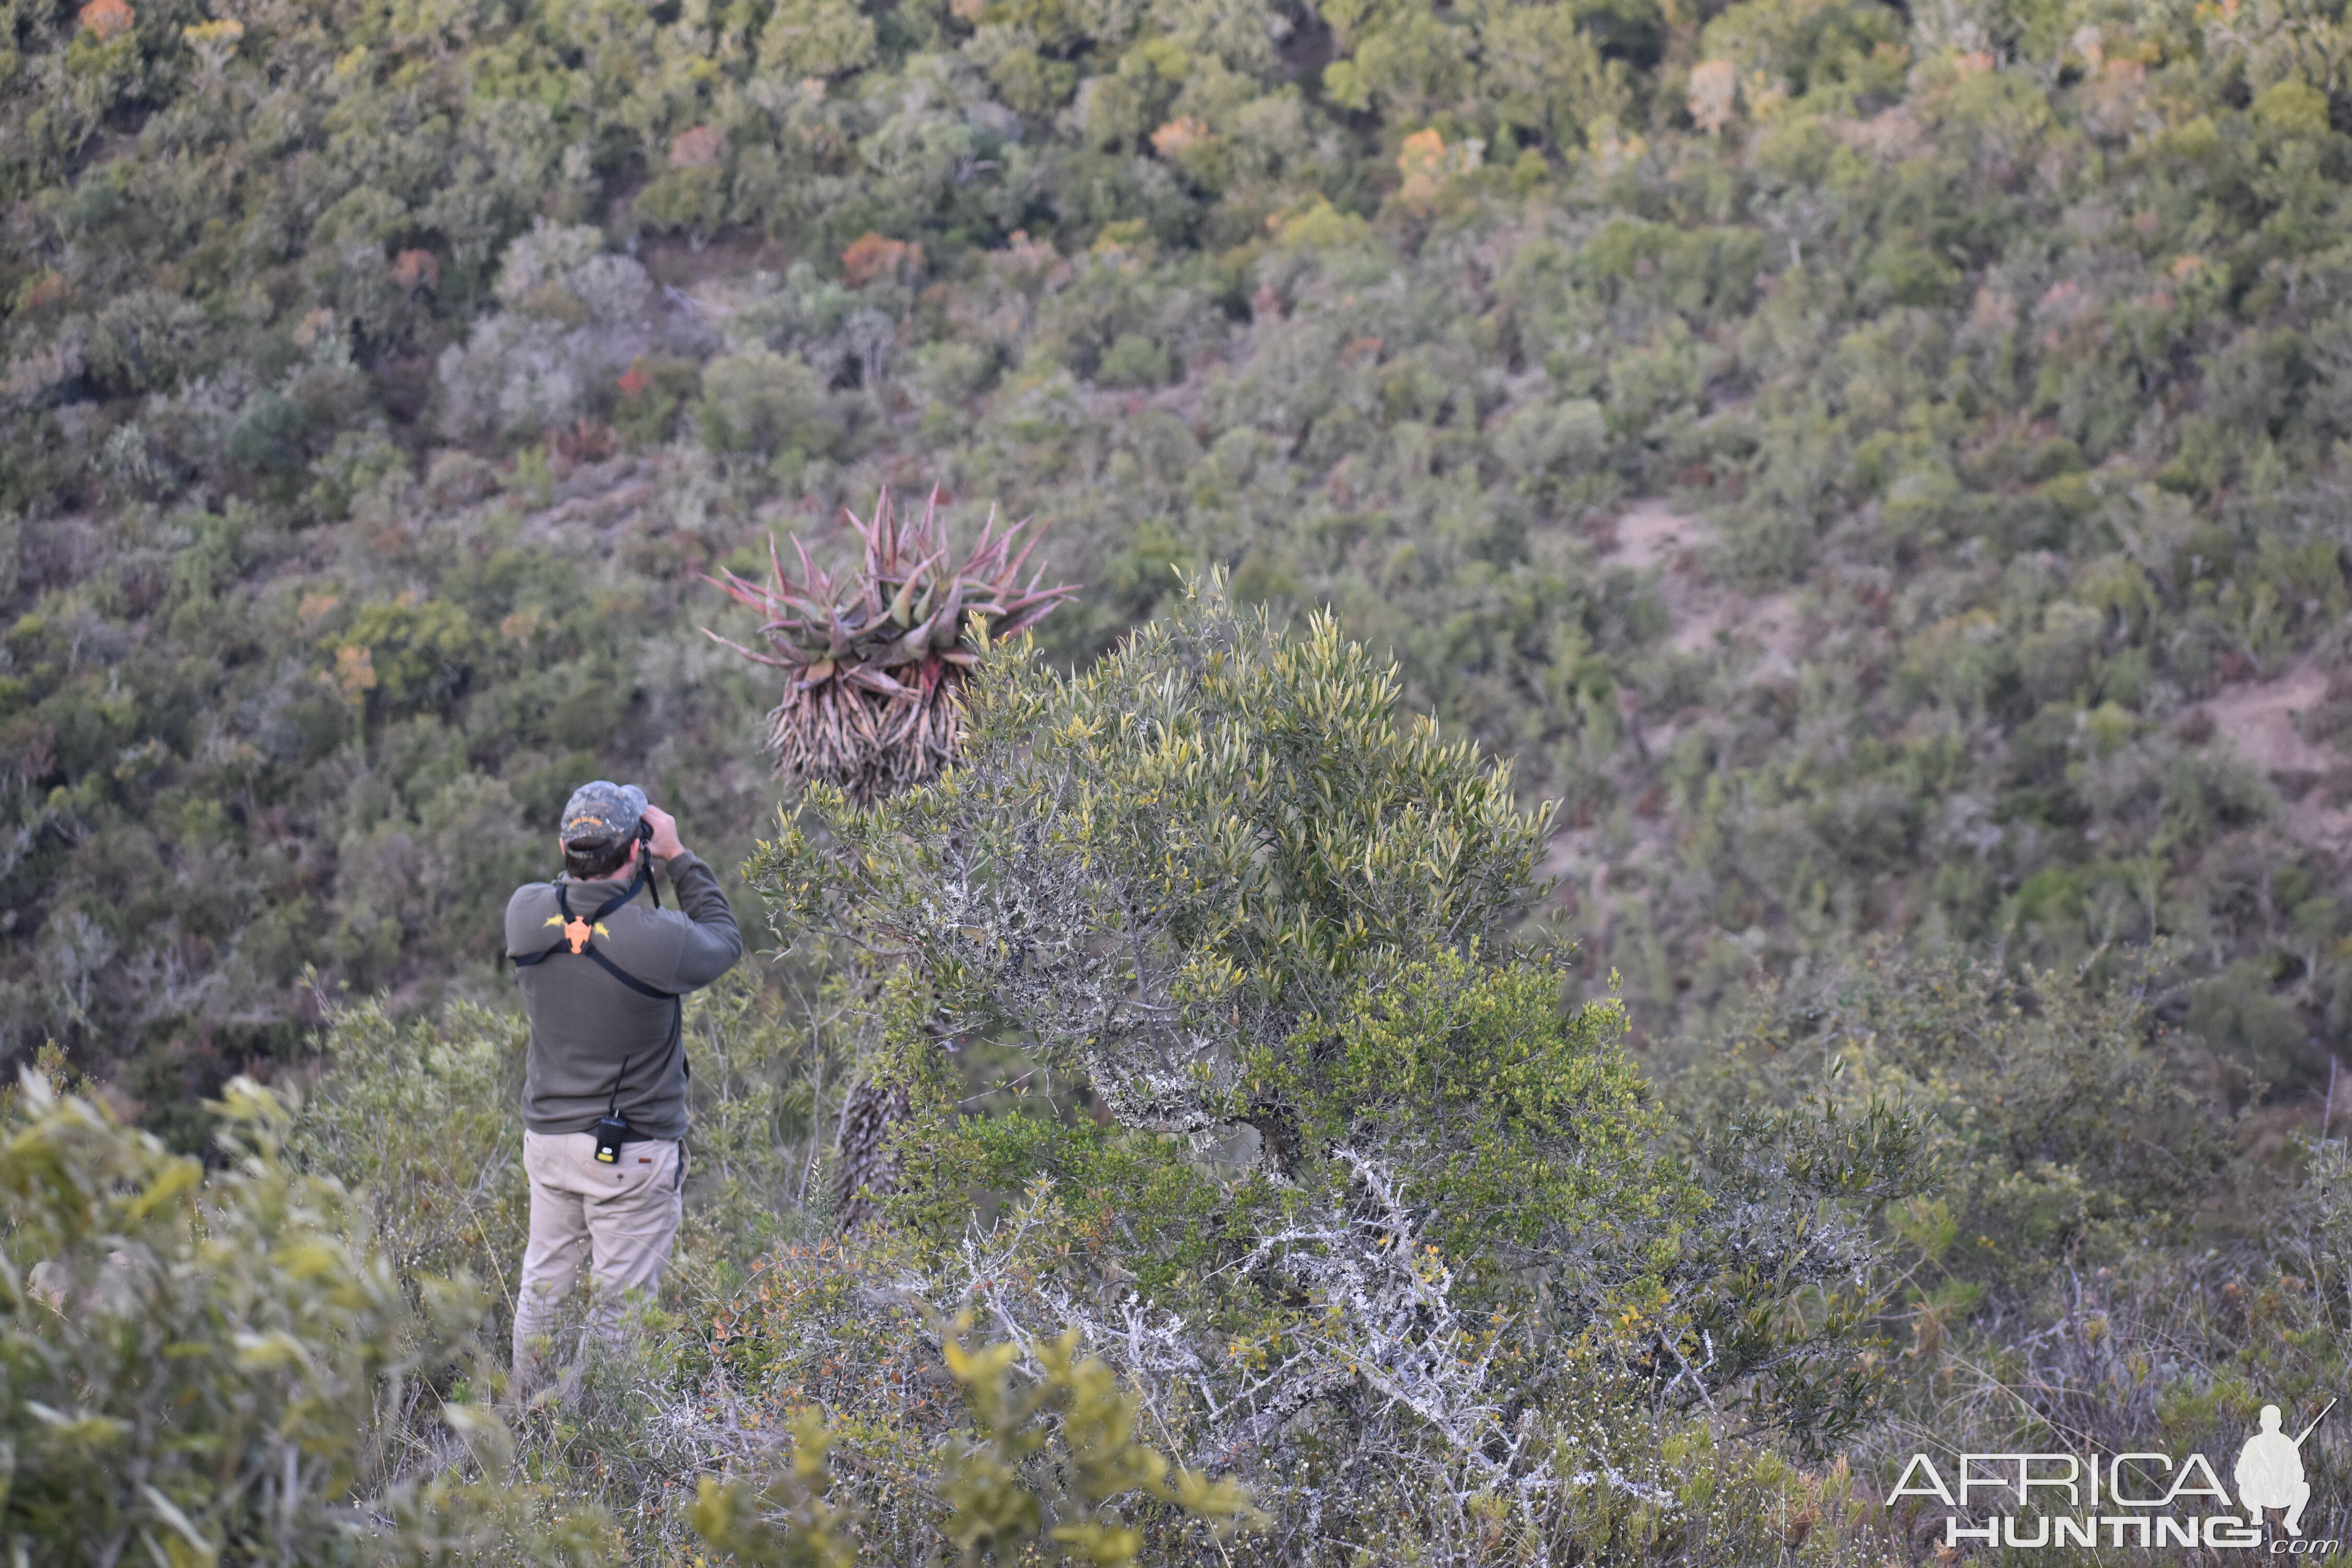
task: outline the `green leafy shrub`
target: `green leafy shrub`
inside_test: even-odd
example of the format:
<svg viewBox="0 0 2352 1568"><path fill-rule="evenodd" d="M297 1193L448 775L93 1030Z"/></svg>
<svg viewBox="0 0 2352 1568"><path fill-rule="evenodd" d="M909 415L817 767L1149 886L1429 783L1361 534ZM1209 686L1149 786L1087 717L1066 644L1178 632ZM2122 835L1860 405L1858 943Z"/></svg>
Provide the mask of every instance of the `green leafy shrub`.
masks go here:
<svg viewBox="0 0 2352 1568"><path fill-rule="evenodd" d="M1883 1117L1829 1160L1791 1159L1785 1127L1708 1168L1714 1189L1655 1150L1664 1126L1616 1045L1622 1015L1610 1003L1564 1009L1559 971L1502 946L1498 928L1524 897L1541 821L1512 805L1504 772L1426 726L1396 724L1392 678L1321 618L1294 637L1232 607L1217 584L1089 671L1065 678L1015 656L974 689L964 761L939 782L861 811L835 790L812 790L822 837L794 824L754 860L780 921L900 958L884 993L886 1041L916 1109L899 1140L908 1180L888 1202L932 1279L996 1277L969 1248L1025 1249L1032 1233L1080 1237L1046 1300L1087 1300L1115 1278L1160 1314L1148 1356L1129 1335L1126 1371L1196 1367L1209 1405L1197 1452L1244 1456L1286 1484L1260 1500L1287 1521L1340 1504L1319 1489L1354 1463L1395 1465L1427 1479L1434 1530L1448 1465L1501 1437L1495 1406L1557 1344L1585 1342L1665 1405L1735 1396L1819 1441L1866 1415L1873 1382L1853 1355L1869 1302L1841 1300L1809 1321L1774 1304L1852 1283L1867 1253L1837 1205L1904 1196L1908 1133ZM988 1115L965 1064L982 1059L1054 1083ZM957 1238L997 1204L1017 1208L956 1252ZM1038 1321L1028 1303L992 1308L1003 1321ZM1116 1343L1114 1321L1086 1321L1090 1343Z"/></svg>
<svg viewBox="0 0 2352 1568"><path fill-rule="evenodd" d="M1084 1344L1119 1371L1122 1416L1158 1435L1153 1445L1213 1471L1232 1458L1202 1380L1223 1395L1310 1363L1350 1374L1414 1415L1356 1431L1311 1405L1290 1414L1284 1463L1240 1462L1273 1524L1213 1547L1166 1505L1143 1505L1127 1526L1141 1535L1104 1543L1149 1563L1223 1560L1273 1565L1344 1561L1537 1563L1601 1546L1632 1562L1741 1563L1785 1551L1805 1563L1875 1562L1858 1479L1837 1464L1810 1471L1700 1421L1659 1416L1641 1371L1590 1345L1555 1342L1527 1356L1496 1341L1490 1320L1451 1312L1445 1267L1397 1211L1375 1211L1351 1285L1360 1292L1412 1291L1403 1317L1432 1313L1436 1332L1381 1340L1335 1295L1342 1317L1290 1343L1256 1336L1204 1356L1167 1318L1129 1306L1108 1315L1084 1306L1089 1262L1118 1244L1092 1195L1039 1187L1013 1204L991 1231L946 1260L887 1234L781 1252L713 1327L713 1375L698 1390L695 1435L754 1479L706 1484L700 1518L715 1543L769 1554L748 1561L844 1561L849 1549L901 1562L941 1550L942 1529L985 1536L989 1521L1038 1521L1080 1471L1042 1478L963 1413L939 1329L950 1310L1019 1331L993 1353L1024 1372L1010 1386L1024 1405L1045 1392L1066 1331L1029 1331L1075 1305ZM992 1477L958 1524L939 1460L977 1442ZM1092 1441L1086 1430L1013 1427L1012 1448L1047 1458ZM793 1475L772 1475L769 1426L794 1429ZM1423 1418L1461 1446L1440 1449L1406 1436ZM1496 1424L1491 1400L1525 1400L1514 1426ZM1354 1465L1318 1458L1335 1448L1356 1455Z"/></svg>
<svg viewBox="0 0 2352 1568"><path fill-rule="evenodd" d="M818 457L831 450L835 437L820 381L804 363L757 346L739 353L712 360L704 369L700 425L704 442L715 451L772 454L793 448Z"/></svg>
<svg viewBox="0 0 2352 1568"><path fill-rule="evenodd" d="M969 1326L959 1321L942 1343L946 1370L962 1390L971 1425L949 1437L940 1458L939 1492L945 1512L938 1534L963 1563L1026 1559L1039 1551L1109 1568L1125 1568L1141 1553L1145 1537L1120 1508L1158 1504L1171 1519L1208 1521L1221 1536L1255 1518L1242 1488L1179 1468L1134 1436L1139 1412L1102 1361L1076 1356L1075 1332L1030 1348L1010 1342L970 1350L961 1342ZM743 1483L705 1479L692 1519L703 1539L746 1568L755 1565L849 1564L858 1560L856 1512L830 1501L826 1456L834 1439L813 1411L795 1422L793 1468L757 1492Z"/></svg>
<svg viewBox="0 0 2352 1568"><path fill-rule="evenodd" d="M1911 1271L1923 1290L1950 1282L1991 1303L2038 1289L2053 1258L2089 1263L2116 1260L2137 1247L2185 1238L2205 1202L2226 1187L2233 1158L2228 1114L2189 1043L2162 1030L2154 1013L2167 973L2159 963L2125 963L2088 975L2007 971L1954 957L1910 959L1880 946L1815 991L1780 998L1733 1041L1708 1044L1694 1066L1693 1104L1721 1115L1742 1105L1828 1095L1854 1106L1874 1099L1912 1109L1925 1131L1923 1152L1938 1177L1936 1192L1890 1214L1889 1224L1921 1257Z"/></svg>
<svg viewBox="0 0 2352 1568"><path fill-rule="evenodd" d="M1170 364L1166 352L1150 339L1135 333L1121 334L1103 355L1097 366L1096 378L1103 385L1117 387L1152 387L1162 384L1170 378Z"/></svg>
<svg viewBox="0 0 2352 1568"><path fill-rule="evenodd" d="M10 1477L0 1535L46 1561L110 1562L130 1550L177 1563L252 1553L331 1560L352 1544L336 1506L381 1458L367 1444L383 1399L396 1408L410 1396L404 1382L441 1371L463 1342L470 1305L462 1291L437 1295L420 1352L407 1356L398 1342L408 1309L387 1269L342 1238L342 1190L291 1175L276 1159L286 1115L262 1090L241 1085L229 1105L229 1127L252 1151L208 1191L201 1165L113 1122L100 1109L28 1075L16 1093L0 1166L9 1220L6 1289Z"/></svg>
<svg viewBox="0 0 2352 1568"><path fill-rule="evenodd" d="M9 1102L0 1177L7 1225L0 1287L0 1339L11 1375L4 1405L9 1483L0 1511L0 1541L26 1561L101 1564L136 1553L175 1565L268 1559L319 1563L600 1562L598 1521L583 1512L551 1521L542 1489L481 1485L477 1460L503 1461L506 1434L486 1408L463 1403L462 1379L473 1370L480 1300L464 1278L403 1279L359 1237L352 1194L333 1178L300 1173L285 1159L289 1109L250 1080L237 1080L220 1111L226 1168L213 1172L117 1123L101 1107L27 1072Z"/></svg>

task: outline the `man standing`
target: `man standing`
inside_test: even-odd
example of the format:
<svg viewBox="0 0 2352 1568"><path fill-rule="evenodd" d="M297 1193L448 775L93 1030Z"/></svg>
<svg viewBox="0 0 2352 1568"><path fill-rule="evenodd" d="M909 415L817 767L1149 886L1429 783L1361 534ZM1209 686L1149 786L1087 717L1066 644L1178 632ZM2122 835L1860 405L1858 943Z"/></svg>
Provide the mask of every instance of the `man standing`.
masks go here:
<svg viewBox="0 0 2352 1568"><path fill-rule="evenodd" d="M715 981L741 956L742 938L712 869L682 847L674 817L649 804L640 788L599 781L583 785L565 805L559 834L565 871L555 882L529 883L512 894L506 913L506 952L516 966L530 1024L524 1095L524 1163L530 1187L530 1231L514 1318L515 1389L520 1397L538 1381L557 1302L576 1285L584 1264L598 1295L597 1321L609 1331L624 1292L657 1284L680 1224L687 1079L680 994ZM639 899L650 888L648 858L659 860L680 908L667 911Z"/></svg>

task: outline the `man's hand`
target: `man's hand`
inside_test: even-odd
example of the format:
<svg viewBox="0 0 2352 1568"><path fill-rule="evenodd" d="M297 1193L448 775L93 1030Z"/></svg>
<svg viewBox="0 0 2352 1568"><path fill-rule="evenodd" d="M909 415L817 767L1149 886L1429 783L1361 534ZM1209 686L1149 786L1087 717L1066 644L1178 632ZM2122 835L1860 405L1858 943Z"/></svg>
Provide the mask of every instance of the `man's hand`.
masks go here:
<svg viewBox="0 0 2352 1568"><path fill-rule="evenodd" d="M643 813L644 820L653 827L653 835L648 847L654 856L666 860L686 852L677 829L676 818L659 807L648 805Z"/></svg>

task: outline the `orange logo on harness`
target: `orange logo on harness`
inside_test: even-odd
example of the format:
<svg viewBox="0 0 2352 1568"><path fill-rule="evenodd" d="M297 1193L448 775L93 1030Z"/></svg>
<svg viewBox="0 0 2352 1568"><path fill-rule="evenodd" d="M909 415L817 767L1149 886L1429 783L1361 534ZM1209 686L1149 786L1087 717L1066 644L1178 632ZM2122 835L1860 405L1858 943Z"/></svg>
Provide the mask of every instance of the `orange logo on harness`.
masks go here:
<svg viewBox="0 0 2352 1568"><path fill-rule="evenodd" d="M610 938L610 931L601 921L592 928L588 922L576 917L566 923L559 917L551 916L544 924L561 926L562 936L570 942L572 953L577 955L584 952L593 931Z"/></svg>

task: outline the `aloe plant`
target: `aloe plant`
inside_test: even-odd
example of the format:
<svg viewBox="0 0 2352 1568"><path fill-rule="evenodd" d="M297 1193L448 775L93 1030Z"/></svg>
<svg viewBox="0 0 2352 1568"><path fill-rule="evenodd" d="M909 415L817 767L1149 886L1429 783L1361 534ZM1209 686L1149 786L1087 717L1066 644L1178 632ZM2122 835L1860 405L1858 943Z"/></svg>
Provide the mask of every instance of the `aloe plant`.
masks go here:
<svg viewBox="0 0 2352 1568"><path fill-rule="evenodd" d="M962 563L953 564L935 488L919 519L908 523L896 514L886 486L867 521L844 513L864 543L860 567L835 576L813 563L806 544L793 537L801 576L789 575L772 536L770 580L754 582L728 571L706 579L762 614L763 653L704 628L706 634L753 661L785 671L783 695L769 715L766 744L779 773L802 784L828 782L862 805L934 776L955 754L960 731L959 690L992 641L1012 637L1034 626L1078 586L1042 586L1042 573L1019 580L1043 530L1020 542L1026 521L998 530L993 510Z"/></svg>

